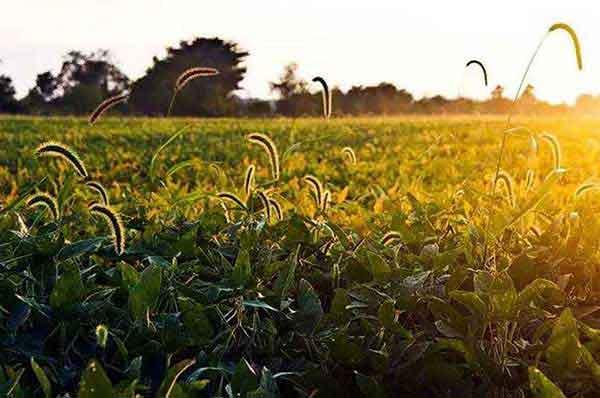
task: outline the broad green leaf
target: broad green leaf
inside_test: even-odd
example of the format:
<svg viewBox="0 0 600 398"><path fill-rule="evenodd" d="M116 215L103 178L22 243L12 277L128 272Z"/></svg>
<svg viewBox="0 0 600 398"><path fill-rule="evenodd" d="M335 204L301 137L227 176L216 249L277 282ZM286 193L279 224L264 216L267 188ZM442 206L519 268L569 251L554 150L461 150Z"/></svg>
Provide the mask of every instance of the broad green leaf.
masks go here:
<svg viewBox="0 0 600 398"><path fill-rule="evenodd" d="M518 303L519 307L523 307L528 306L531 302L540 303L542 300L543 296L547 296L551 294L564 299L564 294L558 285L551 281L539 278L535 280L526 286L518 295Z"/></svg>
<svg viewBox="0 0 600 398"><path fill-rule="evenodd" d="M546 359L553 370L557 374L563 374L567 371L575 371L581 356L581 346L579 340L579 335L577 326L577 322L570 309L565 309L555 323L545 352Z"/></svg>
<svg viewBox="0 0 600 398"><path fill-rule="evenodd" d="M243 358L238 362L231 381L231 386L234 396L238 396L242 398L246 397L248 393L257 389L259 385L258 377L251 365Z"/></svg>
<svg viewBox="0 0 600 398"><path fill-rule="evenodd" d="M488 307L486 303L481 299L477 293L467 291L455 290L449 293L449 295L452 299L460 303L466 307L473 315L476 315L483 319L487 316L488 311Z"/></svg>
<svg viewBox="0 0 600 398"><path fill-rule="evenodd" d="M202 345L208 343L214 334L214 329L210 321L205 312L204 306L187 298L180 298L179 301L183 324L186 330L193 340L195 344Z"/></svg>
<svg viewBox="0 0 600 398"><path fill-rule="evenodd" d="M79 268L74 262L64 262L59 265L60 276L55 285L50 296L50 305L55 309L65 309L76 304L79 304L84 292L84 287L82 282Z"/></svg>
<svg viewBox="0 0 600 398"><path fill-rule="evenodd" d="M83 240L73 243L64 246L58 253L57 258L60 262L74 257L78 257L84 255L94 253L100 249L106 240L106 237L97 237L94 238Z"/></svg>
<svg viewBox="0 0 600 398"><path fill-rule="evenodd" d="M319 297L309 282L304 279L302 279L299 284L298 299L297 297L298 305L298 310L296 314L296 318L299 330L305 333L311 333L315 330L323 315L323 311Z"/></svg>
<svg viewBox="0 0 600 398"><path fill-rule="evenodd" d="M504 272L493 274L486 271L480 271L475 275L474 280L475 291L481 298L486 299L489 303L490 311L493 318L502 320L511 319L515 315L517 299L517 293L513 283L512 279L508 273Z"/></svg>
<svg viewBox="0 0 600 398"><path fill-rule="evenodd" d="M115 396L111 382L99 362L92 360L87 366L80 380L79 393L79 398L103 398Z"/></svg>
<svg viewBox="0 0 600 398"><path fill-rule="evenodd" d="M232 277L234 284L238 286L244 286L250 281L252 274L252 270L250 260L250 256L248 250L241 249L238 254L233 270Z"/></svg>
<svg viewBox="0 0 600 398"><path fill-rule="evenodd" d="M533 398L566 398L562 391L553 383L538 369L534 367L529 367L528 371L530 387Z"/></svg>
<svg viewBox="0 0 600 398"><path fill-rule="evenodd" d="M52 398L52 389L51 384L46 374L43 369L39 366L33 357L31 357L30 362L33 371L37 379L41 386L43 391L46 398Z"/></svg>
<svg viewBox="0 0 600 398"><path fill-rule="evenodd" d="M162 275L162 269L156 266L148 266L141 274L139 282L130 288L129 297L129 307L133 317L138 320L144 318L147 311L152 309L155 305L158 299L160 294Z"/></svg>
<svg viewBox="0 0 600 398"><path fill-rule="evenodd" d="M370 269L372 275L375 280L384 280L390 275L391 271L390 267L386 261L380 256L374 253L368 252L367 256L369 261Z"/></svg>

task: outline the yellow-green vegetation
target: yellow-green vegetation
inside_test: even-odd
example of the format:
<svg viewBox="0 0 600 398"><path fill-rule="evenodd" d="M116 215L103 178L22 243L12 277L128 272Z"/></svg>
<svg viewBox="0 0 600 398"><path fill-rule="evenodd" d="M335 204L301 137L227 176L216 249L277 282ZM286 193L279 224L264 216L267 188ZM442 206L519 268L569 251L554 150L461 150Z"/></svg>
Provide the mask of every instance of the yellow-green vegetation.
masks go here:
<svg viewBox="0 0 600 398"><path fill-rule="evenodd" d="M597 171L600 164L600 119L513 118L509 131L504 117L408 117L404 118L256 119L98 119L93 126L85 119L0 118L0 360L0 392L17 397L42 396L66 392L85 397L134 396L210 397L215 396L269 397L400 396L593 397L600 391L600 319L597 312L600 225ZM37 156L41 148L58 150L54 156ZM505 144L500 165L498 160L503 139Z"/></svg>

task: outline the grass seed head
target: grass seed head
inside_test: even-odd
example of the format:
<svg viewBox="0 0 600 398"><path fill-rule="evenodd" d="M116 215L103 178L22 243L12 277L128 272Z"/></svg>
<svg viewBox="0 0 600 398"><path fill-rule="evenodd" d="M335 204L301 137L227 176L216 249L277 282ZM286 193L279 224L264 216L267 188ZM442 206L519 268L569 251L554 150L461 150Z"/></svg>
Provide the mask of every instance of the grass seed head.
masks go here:
<svg viewBox="0 0 600 398"><path fill-rule="evenodd" d="M40 206L44 207L50 211L52 215L54 220L58 220L60 217L60 213L58 204L56 199L51 195L47 193L43 192L42 193L38 193L31 196L26 200L26 205L31 208Z"/></svg>
<svg viewBox="0 0 600 398"><path fill-rule="evenodd" d="M254 183L255 167L254 165L250 165L247 169L245 174L244 183L244 190L247 196L249 196L252 189L253 183Z"/></svg>
<svg viewBox="0 0 600 398"><path fill-rule="evenodd" d="M239 197L233 193L224 191L222 192L217 193L217 197L221 198L219 199L230 201L234 203L242 209L246 210L248 208L247 207Z"/></svg>
<svg viewBox="0 0 600 398"><path fill-rule="evenodd" d="M84 184L87 186L91 189L100 194L103 204L107 206L109 205L109 198L107 192L103 186L99 182L95 181L88 181Z"/></svg>
<svg viewBox="0 0 600 398"><path fill-rule="evenodd" d="M561 147L559 142L557 138L553 135L547 133L541 134L541 138L548 142L551 148L553 157L554 170L558 170L561 169Z"/></svg>
<svg viewBox="0 0 600 398"><path fill-rule="evenodd" d="M39 156L59 157L67 161L76 171L82 178L88 178L88 173L83 162L76 152L66 145L56 142L46 142L37 147L35 153Z"/></svg>
<svg viewBox="0 0 600 398"><path fill-rule="evenodd" d="M105 219L111 230L115 251L118 255L122 255L125 251L125 230L120 216L112 209L108 206L96 203L89 206L89 209L92 214L98 215Z"/></svg>
<svg viewBox="0 0 600 398"><path fill-rule="evenodd" d="M317 206L317 207L321 208L322 201L324 189L319 179L316 177L312 175L308 175L304 177L304 181L312 188L314 197L315 197L315 202Z"/></svg>
<svg viewBox="0 0 600 398"><path fill-rule="evenodd" d="M112 107L116 105L125 101L129 96L129 94L121 94L109 98L104 101L94 110L89 119L89 123L93 125L101 116L105 112Z"/></svg>
<svg viewBox="0 0 600 398"><path fill-rule="evenodd" d="M252 143L260 145L268 154L271 167L272 174L273 180L278 180L280 175L279 155L275 144L270 137L263 134L257 133L252 133L247 136L247 140Z"/></svg>
<svg viewBox="0 0 600 398"><path fill-rule="evenodd" d="M332 102L331 93L328 84L322 77L318 76L314 78L311 81L320 83L322 87L322 93L323 109L324 117L328 120L331 116L332 112Z"/></svg>
<svg viewBox="0 0 600 398"><path fill-rule="evenodd" d="M355 153L351 147L344 147L342 150L343 155L344 155L349 162L353 165L355 165L357 161L357 159Z"/></svg>

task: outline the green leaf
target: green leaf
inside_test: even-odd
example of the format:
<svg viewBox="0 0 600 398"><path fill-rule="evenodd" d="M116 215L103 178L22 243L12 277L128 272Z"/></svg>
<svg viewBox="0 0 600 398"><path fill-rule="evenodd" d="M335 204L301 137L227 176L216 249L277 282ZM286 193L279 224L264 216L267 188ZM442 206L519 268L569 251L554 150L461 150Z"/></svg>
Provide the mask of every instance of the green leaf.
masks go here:
<svg viewBox="0 0 600 398"><path fill-rule="evenodd" d="M473 315L476 315L483 319L487 316L488 310L487 304L481 299L477 293L468 291L455 290L449 293L449 295L452 299L460 303L466 307Z"/></svg>
<svg viewBox="0 0 600 398"><path fill-rule="evenodd" d="M323 311L319 297L309 282L304 279L302 279L299 284L299 289L297 301L298 301L298 311L296 314L296 318L299 330L305 333L313 333L323 316Z"/></svg>
<svg viewBox="0 0 600 398"><path fill-rule="evenodd" d="M359 372L355 371L355 379L358 386L362 394L367 397L372 398L382 398L386 397L385 391L381 385L372 377L369 377Z"/></svg>
<svg viewBox="0 0 600 398"><path fill-rule="evenodd" d="M252 270L250 262L250 256L248 250L243 249L239 251L233 270L232 278L235 285L240 286L244 286L248 283L251 278L252 274Z"/></svg>
<svg viewBox="0 0 600 398"><path fill-rule="evenodd" d="M52 388L49 380L46 374L43 369L39 366L33 357L31 357L30 361L32 369L37 379L41 386L43 391L46 398L52 398Z"/></svg>
<svg viewBox="0 0 600 398"><path fill-rule="evenodd" d="M369 252L367 255L370 267L371 274L375 280L384 280L390 275L391 271L390 267L385 260L380 256L374 253Z"/></svg>
<svg viewBox="0 0 600 398"><path fill-rule="evenodd" d="M183 324L187 332L192 338L194 343L200 345L207 344L214 335L214 329L210 321L205 312L204 306L187 298L180 298L179 301Z"/></svg>
<svg viewBox="0 0 600 398"><path fill-rule="evenodd" d="M560 299L564 299L564 294L558 285L551 281L544 279L538 278L526 286L518 295L518 303L519 307L523 307L528 306L532 301L539 305L543 300L543 298L551 295Z"/></svg>
<svg viewBox="0 0 600 398"><path fill-rule="evenodd" d="M161 151L165 149L168 145L182 134L191 126L187 125L182 128L176 132L159 147L156 152L152 156L149 168L149 174L151 179L154 179L155 175L156 160Z"/></svg>
<svg viewBox="0 0 600 398"><path fill-rule="evenodd" d="M564 374L568 371L572 371L576 370L581 354L577 322L570 309L566 308L555 322L545 353L546 358L553 371L557 374Z"/></svg>
<svg viewBox="0 0 600 398"><path fill-rule="evenodd" d="M95 253L97 251L101 248L106 239L105 237L98 237L94 238L83 240L73 243L64 246L58 253L57 258L60 262L74 257L78 257L87 254Z"/></svg>
<svg viewBox="0 0 600 398"><path fill-rule="evenodd" d="M507 272L501 272L493 275L489 272L485 271L479 271L474 278L474 285L476 293L481 297L487 299L492 317L498 320L504 320L511 319L515 315L517 299L518 296L511 277Z"/></svg>
<svg viewBox="0 0 600 398"><path fill-rule="evenodd" d="M79 392L79 398L103 398L115 396L114 393L111 382L100 364L95 360L90 361L81 378Z"/></svg>
<svg viewBox="0 0 600 398"><path fill-rule="evenodd" d="M160 267L156 266L149 266L141 274L139 282L130 289L129 296L129 307L133 317L138 320L144 318L147 311L151 310L155 306L160 294L162 275L162 271Z"/></svg>
<svg viewBox="0 0 600 398"><path fill-rule="evenodd" d="M178 378L188 369L196 363L196 359L187 359L179 362L169 369L166 376L163 380L159 389L156 396L158 397L173 398L182 398L187 397L182 388L177 383Z"/></svg>
<svg viewBox="0 0 600 398"><path fill-rule="evenodd" d="M55 309L65 309L79 303L83 296L84 292L84 287L82 282L79 268L75 263L69 262L65 262L60 264L61 274L54 287L50 296L50 305Z"/></svg>
<svg viewBox="0 0 600 398"><path fill-rule="evenodd" d="M529 381L532 395L535 398L566 398L562 391L553 383L538 369L534 367L529 367L528 370Z"/></svg>
<svg viewBox="0 0 600 398"><path fill-rule="evenodd" d="M246 397L248 393L257 389L259 385L258 381L258 377L254 370L248 362L243 358L242 358L237 365L232 378L231 382L231 386L234 396L238 396L242 398Z"/></svg>

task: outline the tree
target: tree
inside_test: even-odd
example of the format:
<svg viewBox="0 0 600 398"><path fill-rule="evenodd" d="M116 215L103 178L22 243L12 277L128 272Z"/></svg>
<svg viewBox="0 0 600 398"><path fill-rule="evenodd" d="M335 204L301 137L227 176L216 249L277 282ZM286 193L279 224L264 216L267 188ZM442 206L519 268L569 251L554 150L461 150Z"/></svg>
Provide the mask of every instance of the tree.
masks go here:
<svg viewBox="0 0 600 398"><path fill-rule="evenodd" d="M115 65L109 50L99 50L88 54L77 51L71 51L65 56L59 73L55 76L49 71L39 74L36 79L36 84L29 92L23 102L33 113L48 113L52 111L63 113L80 114L86 114L95 108L101 101L110 96L126 91L129 85L129 78Z"/></svg>
<svg viewBox="0 0 600 398"><path fill-rule="evenodd" d="M492 100L499 100L503 98L504 89L501 85L497 85L492 92L491 95Z"/></svg>
<svg viewBox="0 0 600 398"><path fill-rule="evenodd" d="M240 88L239 84L243 79L246 69L242 64L249 53L240 49L237 43L222 40L218 38L197 38L191 41L181 41L179 48L167 48L167 56L163 59L154 58L152 66L147 70L145 75L133 84L129 102L136 113L147 115L160 115L166 113L172 96L175 82L179 75L189 68L201 66L216 68L220 75L192 80L177 96L173 109L173 115L194 115L217 116L234 114L237 101L230 95Z"/></svg>
<svg viewBox="0 0 600 398"><path fill-rule="evenodd" d="M270 82L271 91L277 94L279 98L276 105L277 111L282 114L288 116L313 115L319 114L321 105L321 94L311 95L308 89L308 82L302 79L297 76L298 65L295 63L290 63L284 67L284 71L277 82Z"/></svg>
<svg viewBox="0 0 600 398"><path fill-rule="evenodd" d="M11 78L5 75L0 75L0 113L14 113L18 112L19 108L18 103L15 97L16 92L13 86Z"/></svg>

